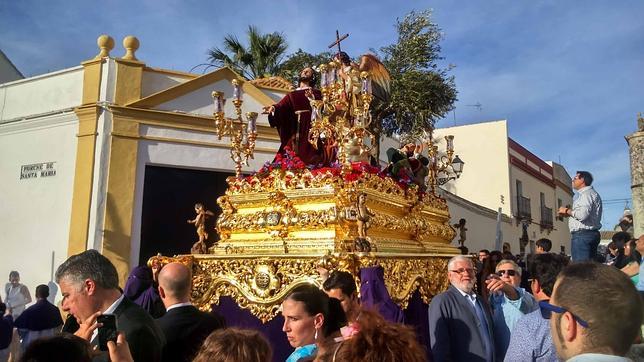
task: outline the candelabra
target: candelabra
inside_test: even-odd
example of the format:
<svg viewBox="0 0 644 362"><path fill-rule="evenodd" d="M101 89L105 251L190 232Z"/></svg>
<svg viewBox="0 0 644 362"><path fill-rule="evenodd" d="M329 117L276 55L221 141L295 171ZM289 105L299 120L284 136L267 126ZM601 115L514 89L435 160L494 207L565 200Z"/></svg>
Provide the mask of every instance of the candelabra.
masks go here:
<svg viewBox="0 0 644 362"><path fill-rule="evenodd" d="M317 147L318 138L329 144L336 144L338 161L343 165L343 170L350 170L352 162L371 152L375 143L375 138L368 130L371 120L369 109L373 98L370 73L365 71L360 72L352 66L347 68L335 61L319 66L321 77L321 86L322 100L311 100L312 111L311 118L311 128L309 132L309 142ZM364 142L365 138L371 139L368 145Z"/></svg>
<svg viewBox="0 0 644 362"><path fill-rule="evenodd" d="M231 141L231 147L230 152L232 160L236 164L235 169L237 178L241 177L242 164L248 165L248 160L253 158L257 134L256 120L258 116L258 112L248 112L245 114L246 122L246 128L244 124L241 107L243 103L242 96L241 82L236 79L232 81L233 89L233 104L235 108L236 117L232 118L226 117L224 111L225 100L223 92L217 91L212 92L215 108L214 114L216 131L220 141L224 137L229 137Z"/></svg>
<svg viewBox="0 0 644 362"><path fill-rule="evenodd" d="M429 184L434 192L438 185L443 185L449 181L459 178L463 170L464 162L456 155L454 158L454 147L453 143L454 137L453 135L448 135L443 138L446 140L446 155L439 155L438 149L438 145L433 142L431 132L426 141L428 147L429 169Z"/></svg>

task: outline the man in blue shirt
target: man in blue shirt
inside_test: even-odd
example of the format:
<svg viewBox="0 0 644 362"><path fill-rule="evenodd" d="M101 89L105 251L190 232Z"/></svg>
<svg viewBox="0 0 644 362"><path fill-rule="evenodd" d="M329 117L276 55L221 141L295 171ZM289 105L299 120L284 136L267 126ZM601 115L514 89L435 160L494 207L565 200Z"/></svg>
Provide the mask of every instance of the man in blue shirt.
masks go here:
<svg viewBox="0 0 644 362"><path fill-rule="evenodd" d="M502 360L505 355L507 349L510 341L511 332L519 319L527 313L532 312L538 309L538 304L532 295L520 287L521 279L521 269L514 261L505 259L499 262L496 267L496 274L491 275L486 281L486 285L489 291L490 305L492 309L492 316L493 320L495 344L497 359Z"/></svg>
<svg viewBox="0 0 644 362"><path fill-rule="evenodd" d="M572 208L562 207L558 208L558 213L563 216L569 217L569 227L571 234L571 247L572 261L576 262L590 260L594 260L597 252L597 248L600 241L600 234L602 211L602 202L600 197L591 185L593 181L592 175L586 171L578 171L572 181L572 187L578 192L573 202Z"/></svg>
<svg viewBox="0 0 644 362"><path fill-rule="evenodd" d="M504 361L512 362L521 361L558 362L557 354L550 333L550 326L541 309L537 310L527 314L518 320L511 333L510 342ZM556 254L547 253L536 255L528 261L531 278L531 288L534 296L539 302L549 300L558 274L567 265L567 258Z"/></svg>

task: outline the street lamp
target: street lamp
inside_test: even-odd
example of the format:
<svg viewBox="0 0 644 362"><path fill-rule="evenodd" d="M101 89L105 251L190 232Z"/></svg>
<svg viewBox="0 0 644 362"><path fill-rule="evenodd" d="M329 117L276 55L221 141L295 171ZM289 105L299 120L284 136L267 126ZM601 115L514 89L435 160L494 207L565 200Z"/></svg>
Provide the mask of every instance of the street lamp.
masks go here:
<svg viewBox="0 0 644 362"><path fill-rule="evenodd" d="M456 155L454 158L454 147L453 143L454 137L453 135L448 135L444 137L446 144L446 155L438 156L438 145L434 144L431 133L430 133L427 140L429 160L429 184L435 192L435 186L443 185L450 181L459 178L463 170L464 162Z"/></svg>

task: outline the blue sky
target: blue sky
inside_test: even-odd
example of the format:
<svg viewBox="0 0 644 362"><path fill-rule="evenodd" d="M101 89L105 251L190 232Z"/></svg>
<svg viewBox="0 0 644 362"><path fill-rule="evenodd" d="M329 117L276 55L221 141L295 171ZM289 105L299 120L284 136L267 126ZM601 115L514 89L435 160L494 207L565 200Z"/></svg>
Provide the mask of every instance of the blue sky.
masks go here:
<svg viewBox="0 0 644 362"><path fill-rule="evenodd" d="M613 1L351 1L206 1L188 0L184 1L142 0L68 1L2 0L0 4L0 48L27 77L78 65L97 54L96 39L102 33L110 34L117 43L112 56L123 56L121 41L125 35L136 35L142 44L136 56L151 66L186 71L206 60L206 50L220 44L224 34L233 33L242 38L249 24L257 25L262 32L280 31L286 35L292 52L299 48L312 53L323 52L335 36L335 29L351 34L344 48L354 56L396 41L395 21L412 10L433 9L433 19L443 30L442 53L445 63L457 66L452 70L459 93L456 110L438 123L439 128L507 118L511 137L543 159L561 162L571 174L580 169L590 170L595 176L595 187L605 200L630 198L630 172L628 150L624 137L636 130L636 113L644 111L644 2L635 0ZM605 203L604 226L612 228L622 213L624 203ZM482 104L481 110L470 105Z"/></svg>

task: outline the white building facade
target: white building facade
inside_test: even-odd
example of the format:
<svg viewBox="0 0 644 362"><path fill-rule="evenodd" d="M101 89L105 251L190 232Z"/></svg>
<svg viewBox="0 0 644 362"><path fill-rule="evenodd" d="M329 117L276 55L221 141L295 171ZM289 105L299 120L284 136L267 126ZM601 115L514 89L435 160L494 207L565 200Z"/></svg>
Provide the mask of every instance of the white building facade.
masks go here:
<svg viewBox="0 0 644 362"><path fill-rule="evenodd" d="M555 217L558 206L572 205L571 178L563 166L553 162L545 162L515 141L508 137L507 120L496 121L455 127L436 129L433 135L439 139L447 135L454 135L455 152L465 163L464 172L459 178L442 186L449 204L452 223L456 224L462 218L466 218L467 236L465 245L471 251L477 251L481 249L501 250L503 243L509 243L513 254L528 253L534 249L534 242L542 237L552 240L552 252L570 252L570 237L567 220Z"/></svg>

